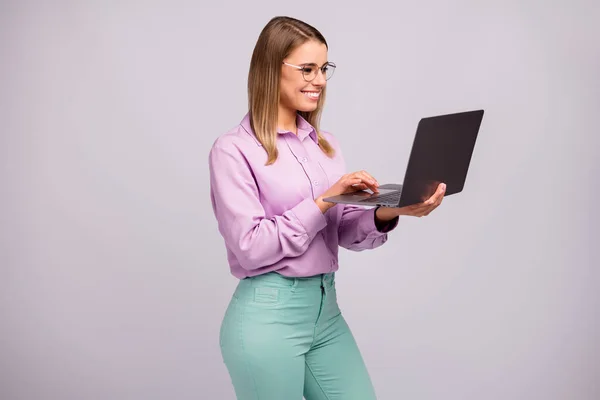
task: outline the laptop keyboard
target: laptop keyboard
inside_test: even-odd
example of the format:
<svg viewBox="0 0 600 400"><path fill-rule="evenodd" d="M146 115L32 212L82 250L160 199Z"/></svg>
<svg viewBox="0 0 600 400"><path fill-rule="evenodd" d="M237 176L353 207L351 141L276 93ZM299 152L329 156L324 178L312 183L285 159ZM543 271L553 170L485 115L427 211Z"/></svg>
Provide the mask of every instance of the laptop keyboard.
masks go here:
<svg viewBox="0 0 600 400"><path fill-rule="evenodd" d="M360 202L369 203L377 203L396 204L398 203L400 199L401 191L395 191L397 192L393 192L381 195L371 197L361 200L360 201Z"/></svg>

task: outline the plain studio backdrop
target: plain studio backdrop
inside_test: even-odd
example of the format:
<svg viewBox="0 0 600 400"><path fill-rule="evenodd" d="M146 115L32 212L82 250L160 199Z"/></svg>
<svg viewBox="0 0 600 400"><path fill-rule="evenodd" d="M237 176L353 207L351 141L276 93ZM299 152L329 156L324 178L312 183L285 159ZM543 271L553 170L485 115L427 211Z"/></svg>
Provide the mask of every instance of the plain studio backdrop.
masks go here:
<svg viewBox="0 0 600 400"><path fill-rule="evenodd" d="M598 2L547 1L361 2L186 2L80 1L34 2L4 0L0 5L0 167L2 172L0 230L0 397L4 400L98 400L235 399L219 350L218 333L223 313L237 282L230 274L210 204L207 154L216 137L239 123L246 111L246 78L252 50L261 28L276 14L300 17L320 29L330 43L329 58L339 66L330 82L322 126L339 137L350 170L366 169L382 183L401 180L418 120L425 116L477 108L486 109L464 193L450 197L428 218L403 218L383 248L360 253L341 250L338 278L339 302L364 355L380 399L592 400L600 398L600 346L598 244L600 66L600 16Z"/></svg>

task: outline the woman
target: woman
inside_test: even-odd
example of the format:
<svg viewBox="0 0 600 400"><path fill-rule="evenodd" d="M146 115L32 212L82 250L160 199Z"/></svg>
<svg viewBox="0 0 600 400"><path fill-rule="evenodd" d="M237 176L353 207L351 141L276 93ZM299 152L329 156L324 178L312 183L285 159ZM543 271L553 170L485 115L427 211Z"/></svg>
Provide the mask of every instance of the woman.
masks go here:
<svg viewBox="0 0 600 400"><path fill-rule="evenodd" d="M377 248L386 242L388 232L396 227L400 215L424 216L441 204L444 192L444 185L425 203L403 208L366 208L324 202L323 198L360 189L377 190L378 182L365 171L346 173L343 156L335 136L319 129L319 120L323 107L327 80L333 75L335 64L327 60L328 44L319 31L304 22L288 17L272 18L261 32L251 59L248 85L249 111L238 126L218 138L211 149L209 157L212 206L225 242L231 273L240 280L223 319L220 334L221 351L238 399L282 400L321 399L367 400L376 398L372 383L354 338L337 304L334 276L338 268L338 246L355 251Z"/></svg>

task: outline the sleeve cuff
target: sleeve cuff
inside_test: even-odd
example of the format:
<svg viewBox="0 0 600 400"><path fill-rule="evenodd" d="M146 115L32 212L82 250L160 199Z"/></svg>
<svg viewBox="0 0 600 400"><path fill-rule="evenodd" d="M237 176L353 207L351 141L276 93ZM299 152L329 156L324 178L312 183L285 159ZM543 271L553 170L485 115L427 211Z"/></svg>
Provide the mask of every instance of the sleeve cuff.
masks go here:
<svg viewBox="0 0 600 400"><path fill-rule="evenodd" d="M376 230L381 233L387 233L394 229L395 229L398 224L399 220L399 217L395 217L395 218L389 221L383 222L385 221L379 222L377 222L376 216L376 212L379 207L375 207L377 208L373 209L373 213L372 220Z"/></svg>
<svg viewBox="0 0 600 400"><path fill-rule="evenodd" d="M321 211L315 201L311 198L307 198L291 209L292 214L296 217L311 238L315 236L318 232L327 226L327 220L325 216Z"/></svg>
<svg viewBox="0 0 600 400"><path fill-rule="evenodd" d="M366 237L374 238L384 236L387 232L380 231L375 221L375 213L376 207L371 209L366 210L360 216L357 221L357 225L356 226L357 232L361 232Z"/></svg>

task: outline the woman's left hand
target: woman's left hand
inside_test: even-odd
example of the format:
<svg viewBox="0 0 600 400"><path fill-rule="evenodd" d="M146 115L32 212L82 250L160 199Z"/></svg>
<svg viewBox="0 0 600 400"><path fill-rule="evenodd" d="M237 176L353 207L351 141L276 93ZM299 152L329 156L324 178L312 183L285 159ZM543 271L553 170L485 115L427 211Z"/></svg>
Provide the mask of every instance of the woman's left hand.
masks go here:
<svg viewBox="0 0 600 400"><path fill-rule="evenodd" d="M398 216L402 215L420 217L427 216L441 204L445 194L446 186L444 183L440 183L435 193L430 198L423 202L416 204L399 208L387 207L382 207L377 210L377 218L382 221L388 221Z"/></svg>

